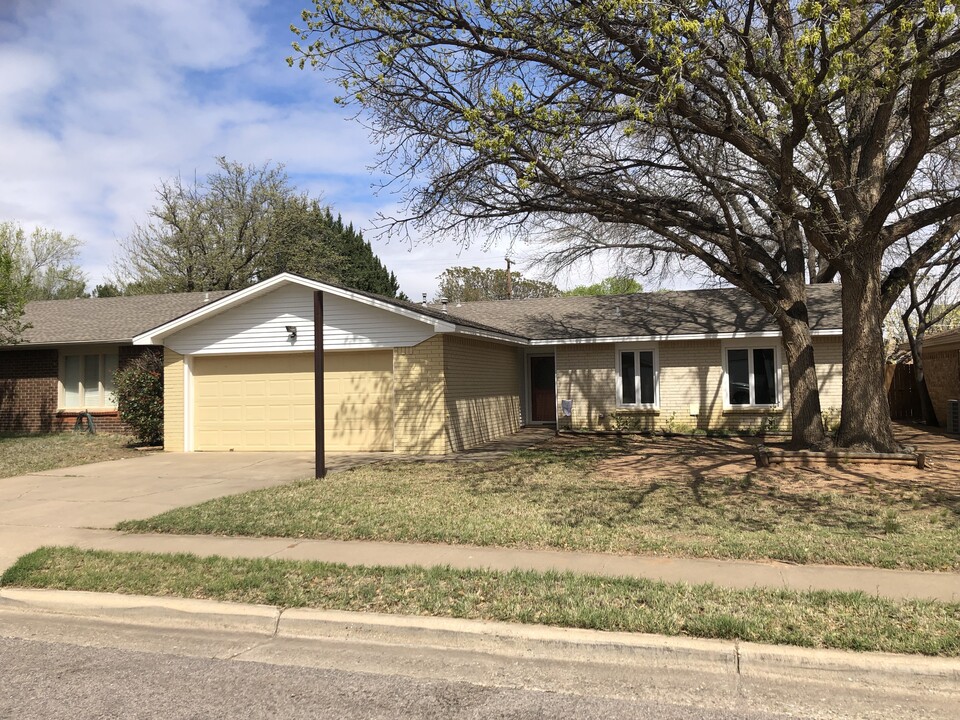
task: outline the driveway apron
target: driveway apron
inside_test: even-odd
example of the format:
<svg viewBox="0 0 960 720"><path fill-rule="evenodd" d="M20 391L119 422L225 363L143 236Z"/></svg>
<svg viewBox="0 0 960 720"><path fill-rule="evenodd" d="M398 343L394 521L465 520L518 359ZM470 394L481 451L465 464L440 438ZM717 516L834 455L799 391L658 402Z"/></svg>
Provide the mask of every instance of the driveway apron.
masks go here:
<svg viewBox="0 0 960 720"><path fill-rule="evenodd" d="M92 464L0 479L0 573L21 555L43 545L66 544L84 545L84 540L108 536L112 527L121 520L146 518L177 507L198 503L214 498L282 484L313 476L313 453L163 453L157 452L134 458ZM335 469L378 459L384 455L336 454L328 458L328 464Z"/></svg>

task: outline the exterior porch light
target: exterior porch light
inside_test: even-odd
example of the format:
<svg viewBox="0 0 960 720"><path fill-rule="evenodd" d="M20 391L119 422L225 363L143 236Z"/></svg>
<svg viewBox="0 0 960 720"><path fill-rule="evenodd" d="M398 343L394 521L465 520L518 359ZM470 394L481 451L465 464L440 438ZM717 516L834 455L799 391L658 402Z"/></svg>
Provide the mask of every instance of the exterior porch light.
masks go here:
<svg viewBox="0 0 960 720"><path fill-rule="evenodd" d="M288 325L284 327L288 335L288 339L292 341L297 339L297 327L292 325Z"/></svg>

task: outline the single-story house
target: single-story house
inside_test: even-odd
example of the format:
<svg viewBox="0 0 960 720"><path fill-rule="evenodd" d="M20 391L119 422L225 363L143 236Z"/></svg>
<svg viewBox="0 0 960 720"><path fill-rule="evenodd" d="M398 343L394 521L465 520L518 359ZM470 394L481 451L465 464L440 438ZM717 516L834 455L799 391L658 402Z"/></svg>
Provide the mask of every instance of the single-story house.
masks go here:
<svg viewBox="0 0 960 720"><path fill-rule="evenodd" d="M163 352L165 371L165 448L172 451L312 450L314 446L314 298L322 313L324 436L327 450L440 454L469 448L529 425L545 424L578 429L789 429L789 385L775 322L747 294L735 289L658 292L618 296L549 298L437 306L399 301L284 273L237 292L54 301L29 304L26 320L32 324L21 345L0 349L0 432L49 430L69 424L78 411L89 410L110 429L116 421L110 395L112 370L140 352ZM812 286L808 293L823 409L839 409L841 381L841 317L838 286Z"/></svg>

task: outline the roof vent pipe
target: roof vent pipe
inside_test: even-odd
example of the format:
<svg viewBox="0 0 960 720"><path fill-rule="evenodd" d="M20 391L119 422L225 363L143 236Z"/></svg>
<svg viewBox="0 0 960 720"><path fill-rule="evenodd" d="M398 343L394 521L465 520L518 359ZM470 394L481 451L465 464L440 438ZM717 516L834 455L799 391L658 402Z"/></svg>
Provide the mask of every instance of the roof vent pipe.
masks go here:
<svg viewBox="0 0 960 720"><path fill-rule="evenodd" d="M441 297L440 300L441 307L441 311L445 314L447 313L448 298L444 297Z"/></svg>
<svg viewBox="0 0 960 720"><path fill-rule="evenodd" d="M205 303L209 302L210 298L210 296L209 292L205 292L204 298L203 301Z"/></svg>
<svg viewBox="0 0 960 720"><path fill-rule="evenodd" d="M423 291L422 296L422 300L421 305L426 306L427 304L427 293Z"/></svg>

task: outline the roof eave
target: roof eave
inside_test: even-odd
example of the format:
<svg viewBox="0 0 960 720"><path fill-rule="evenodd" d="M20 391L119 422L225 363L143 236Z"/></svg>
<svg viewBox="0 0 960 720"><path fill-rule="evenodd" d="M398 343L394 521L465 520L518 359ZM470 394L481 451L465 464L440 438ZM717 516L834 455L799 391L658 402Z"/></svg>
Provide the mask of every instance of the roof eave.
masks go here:
<svg viewBox="0 0 960 720"><path fill-rule="evenodd" d="M552 339L532 339L527 342L532 346L592 344L601 344L635 342L693 341L698 340L724 340L762 338L774 338L782 336L779 330L769 331L671 334L664 335L605 336L601 337L583 337ZM842 329L821 329L811 331L811 335L815 337L836 336L842 335Z"/></svg>
<svg viewBox="0 0 960 720"><path fill-rule="evenodd" d="M0 350L13 350L26 348L35 349L43 349L64 346L99 345L128 345L133 344L130 337L119 339L105 339L83 340L60 341L22 342L11 345L0 345Z"/></svg>

